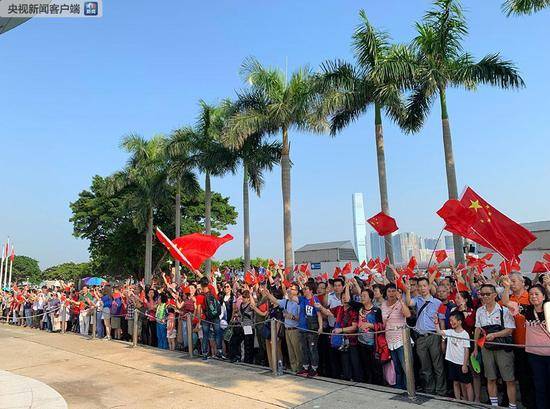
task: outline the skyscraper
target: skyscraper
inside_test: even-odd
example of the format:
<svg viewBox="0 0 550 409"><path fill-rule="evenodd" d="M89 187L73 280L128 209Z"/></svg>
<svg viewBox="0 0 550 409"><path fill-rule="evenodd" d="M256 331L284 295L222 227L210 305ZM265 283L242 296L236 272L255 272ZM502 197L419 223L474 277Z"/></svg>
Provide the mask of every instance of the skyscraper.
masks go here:
<svg viewBox="0 0 550 409"><path fill-rule="evenodd" d="M385 257L384 237L379 236L377 232L371 232L370 235L370 240L371 256L373 259L380 258L382 261Z"/></svg>
<svg viewBox="0 0 550 409"><path fill-rule="evenodd" d="M368 259L367 249L366 236L366 222L364 210L363 197L363 193L353 193L352 198L353 219L354 227L354 243L356 252L359 262Z"/></svg>

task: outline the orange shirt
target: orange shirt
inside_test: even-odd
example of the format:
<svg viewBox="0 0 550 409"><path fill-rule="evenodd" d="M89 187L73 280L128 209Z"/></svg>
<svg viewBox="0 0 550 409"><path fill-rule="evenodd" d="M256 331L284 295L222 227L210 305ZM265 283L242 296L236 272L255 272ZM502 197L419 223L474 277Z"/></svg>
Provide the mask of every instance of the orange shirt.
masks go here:
<svg viewBox="0 0 550 409"><path fill-rule="evenodd" d="M530 305L529 299L529 295L527 291L523 291L519 296L514 295L516 294L510 293L509 300L517 303L519 307L519 313L514 317L515 321L516 328L513 332L513 340L515 344L525 344L526 337L526 333L525 320L523 306Z"/></svg>

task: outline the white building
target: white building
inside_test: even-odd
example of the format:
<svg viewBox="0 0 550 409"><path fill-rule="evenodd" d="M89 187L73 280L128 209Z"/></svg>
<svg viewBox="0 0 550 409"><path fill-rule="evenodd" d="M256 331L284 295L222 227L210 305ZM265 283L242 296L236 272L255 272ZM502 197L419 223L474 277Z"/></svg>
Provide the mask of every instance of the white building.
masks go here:
<svg viewBox="0 0 550 409"><path fill-rule="evenodd" d="M353 227L355 252L359 261L367 260L369 257L367 249L367 235L365 214L364 210L363 193L352 193Z"/></svg>
<svg viewBox="0 0 550 409"><path fill-rule="evenodd" d="M526 247L520 257L521 261L520 265L523 273L531 273L533 269L535 262L542 259L545 253L550 253L550 221L542 221L527 223L521 223L521 225L533 233L538 238ZM487 253L493 253L494 255L490 263L496 265L494 266L498 269L500 263L503 259L495 250L477 245L480 257Z"/></svg>
<svg viewBox="0 0 550 409"><path fill-rule="evenodd" d="M314 276L327 272L331 277L335 267L343 267L346 263L351 261L353 268L357 267L359 263L353 244L349 241L332 242L309 244L297 249L294 254L295 264L310 264L310 268Z"/></svg>

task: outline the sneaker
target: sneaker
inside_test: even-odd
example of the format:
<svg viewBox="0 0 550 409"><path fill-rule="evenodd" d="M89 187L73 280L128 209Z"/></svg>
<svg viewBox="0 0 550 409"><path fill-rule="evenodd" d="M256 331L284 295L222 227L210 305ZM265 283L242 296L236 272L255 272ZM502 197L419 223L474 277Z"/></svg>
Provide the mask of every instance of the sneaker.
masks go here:
<svg viewBox="0 0 550 409"><path fill-rule="evenodd" d="M303 369L299 371L296 374L296 375L305 377L308 376L309 372L309 370L307 369Z"/></svg>
<svg viewBox="0 0 550 409"><path fill-rule="evenodd" d="M313 378L317 376L318 374L316 370L315 369L311 369L308 374L307 377L309 378Z"/></svg>
<svg viewBox="0 0 550 409"><path fill-rule="evenodd" d="M209 355L206 354L202 355L202 359L203 361L207 361L208 360L208 356Z"/></svg>

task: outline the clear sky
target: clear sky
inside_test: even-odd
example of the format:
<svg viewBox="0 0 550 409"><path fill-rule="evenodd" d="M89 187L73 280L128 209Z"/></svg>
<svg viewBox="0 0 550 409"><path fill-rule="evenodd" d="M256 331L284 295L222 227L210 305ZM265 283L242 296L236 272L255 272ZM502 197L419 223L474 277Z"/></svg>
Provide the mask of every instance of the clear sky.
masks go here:
<svg viewBox="0 0 550 409"><path fill-rule="evenodd" d="M87 261L87 242L72 237L69 202L89 186L93 174L107 175L123 166L126 158L119 148L121 136L133 131L148 137L194 122L199 98L212 103L233 95L243 85L237 72L244 57L251 56L284 69L287 59L289 72L305 63L316 69L325 59L351 58L350 37L358 21L358 9L364 7L372 23L391 32L396 42L407 42L414 36L414 24L431 4L423 0L312 0L304 1L286 0L138 1L105 1L103 19L34 19L0 37L0 165L3 181L0 196L0 240L10 235L15 241L18 253L38 258L43 268L63 261ZM500 11L501 0L464 1L471 29L465 47L477 57L496 51L518 64L528 88L512 92L482 86L477 92L451 91L448 98L459 186L470 185L497 208L519 222L550 220L548 95L550 91L548 41L550 37L550 10L532 16L506 18ZM336 137L291 133L293 234L295 248L314 242L353 239L351 193L364 192L367 218L380 210L375 157L373 115L371 111ZM424 129L416 135L404 135L387 120L385 126L390 208L402 231L413 231L426 236L436 236L443 225L435 213L447 196L438 106ZM251 198L252 256L282 257L282 212L279 167L267 179L262 198ZM241 174L213 180L213 189L227 195L241 212ZM229 231L236 239L222 248L218 257L234 257L242 254L242 218Z"/></svg>

